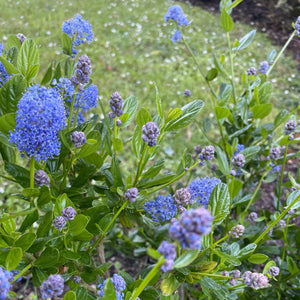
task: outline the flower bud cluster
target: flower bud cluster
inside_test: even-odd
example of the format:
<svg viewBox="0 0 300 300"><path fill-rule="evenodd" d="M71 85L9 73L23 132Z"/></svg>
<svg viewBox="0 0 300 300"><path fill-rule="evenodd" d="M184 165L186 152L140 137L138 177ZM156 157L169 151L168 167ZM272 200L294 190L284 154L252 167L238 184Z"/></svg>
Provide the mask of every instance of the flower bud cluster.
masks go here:
<svg viewBox="0 0 300 300"><path fill-rule="evenodd" d="M159 247L157 251L162 254L165 258L165 262L162 266L161 269L164 273L173 269L174 261L176 257L176 250L175 245L166 241L163 241Z"/></svg>
<svg viewBox="0 0 300 300"><path fill-rule="evenodd" d="M244 167L245 163L245 156L242 154L240 153L236 155L232 158L232 163L234 167L239 168L240 168Z"/></svg>
<svg viewBox="0 0 300 300"><path fill-rule="evenodd" d="M250 67L247 72L248 75L252 75L255 76L256 74L256 68L254 67Z"/></svg>
<svg viewBox="0 0 300 300"><path fill-rule="evenodd" d="M73 132L71 136L71 140L75 147L78 148L82 147L87 141L86 137L84 132L78 131L74 131L76 132Z"/></svg>
<svg viewBox="0 0 300 300"><path fill-rule="evenodd" d="M268 62L266 61L264 61L260 63L260 67L258 69L259 72L263 74L267 74L267 71L269 68L270 67Z"/></svg>
<svg viewBox="0 0 300 300"><path fill-rule="evenodd" d="M205 161L209 161L213 159L214 157L215 149L214 147L210 145L211 146L207 146L203 149L202 150L200 154L199 155L199 159L202 161L198 164L201 166L203 166L205 165Z"/></svg>
<svg viewBox="0 0 300 300"><path fill-rule="evenodd" d="M23 43L27 38L24 34L20 33L19 33L16 35L18 39L19 39L21 44L23 44Z"/></svg>
<svg viewBox="0 0 300 300"><path fill-rule="evenodd" d="M280 271L280 269L278 267L274 266L273 266L269 268L269 273L271 277L274 277L279 275Z"/></svg>
<svg viewBox="0 0 300 300"><path fill-rule="evenodd" d="M47 280L43 282L41 289L42 294L43 298L47 298L45 299L57 297L63 293L64 285L64 280L61 276L56 274L57 275L50 275Z"/></svg>
<svg viewBox="0 0 300 300"><path fill-rule="evenodd" d="M67 221L70 220L74 220L74 219L76 215L77 214L75 209L73 207L69 206L70 207L65 208L61 211L62 215L63 216L59 216L54 219L53 222L54 227L61 231L64 226L65 226Z"/></svg>
<svg viewBox="0 0 300 300"><path fill-rule="evenodd" d="M145 143L150 147L154 147L155 146L157 142L157 138L159 137L160 133L160 132L156 123L151 121L142 126L142 138Z"/></svg>
<svg viewBox="0 0 300 300"><path fill-rule="evenodd" d="M175 219L171 224L169 228L169 234L172 239L180 242L182 248L200 249L201 245L202 236L208 234L211 230L212 223L213 217L210 212L210 211L206 209L201 207L202 208L188 210L179 217L179 222Z"/></svg>
<svg viewBox="0 0 300 300"><path fill-rule="evenodd" d="M92 73L91 61L87 55L84 55L80 57L75 67L75 76L73 76L71 77L71 81L76 87L76 85L88 83L90 74Z"/></svg>
<svg viewBox="0 0 300 300"><path fill-rule="evenodd" d="M174 201L177 203L178 207L184 206L182 207L187 207L190 203L191 196L189 190L185 188L181 188L181 189L176 190L175 194L173 196Z"/></svg>
<svg viewBox="0 0 300 300"><path fill-rule="evenodd" d="M244 284L257 290L263 288L267 286L269 282L268 283L268 278L264 275L260 273L253 273L249 271L246 271L242 276L243 282Z"/></svg>
<svg viewBox="0 0 300 300"><path fill-rule="evenodd" d="M251 223L255 223L257 218L258 218L258 216L256 212L251 212L247 217L247 218Z"/></svg>
<svg viewBox="0 0 300 300"><path fill-rule="evenodd" d="M130 188L124 193L124 197L127 201L128 199L130 203L134 203L139 196L139 192L137 188L133 187L131 188Z"/></svg>
<svg viewBox="0 0 300 300"><path fill-rule="evenodd" d="M50 186L50 179L46 172L43 170L37 170L34 175L34 181L36 185L40 187L44 185L48 186L49 188Z"/></svg>
<svg viewBox="0 0 300 300"><path fill-rule="evenodd" d="M112 94L110 99L109 102L111 108L113 113L110 113L109 117L113 119L116 116L120 117L123 113L123 109L122 111L123 105L123 100L120 94L117 91Z"/></svg>
<svg viewBox="0 0 300 300"><path fill-rule="evenodd" d="M238 225L234 226L231 230L230 232L229 230L229 235L233 237L234 238L238 238L242 236L244 232L245 228L243 225Z"/></svg>
<svg viewBox="0 0 300 300"><path fill-rule="evenodd" d="M270 153L270 158L276 161L277 160L280 158L281 150L281 148L279 147L273 147L275 148L271 148Z"/></svg>

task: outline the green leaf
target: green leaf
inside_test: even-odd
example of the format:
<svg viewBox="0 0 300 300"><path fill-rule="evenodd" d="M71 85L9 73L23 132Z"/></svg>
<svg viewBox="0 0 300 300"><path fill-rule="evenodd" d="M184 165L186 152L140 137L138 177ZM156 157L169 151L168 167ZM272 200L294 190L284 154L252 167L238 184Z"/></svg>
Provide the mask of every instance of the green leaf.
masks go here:
<svg viewBox="0 0 300 300"><path fill-rule="evenodd" d="M237 255L238 258L243 259L244 259L253 253L257 246L255 243L250 243L252 244L249 244L245 247L240 250Z"/></svg>
<svg viewBox="0 0 300 300"><path fill-rule="evenodd" d="M24 251L25 251L30 248L31 244L32 245L36 238L36 234L34 233L27 233L25 234L20 236L15 243L16 248L17 247L19 247Z"/></svg>
<svg viewBox="0 0 300 300"><path fill-rule="evenodd" d="M53 211L54 217L62 216L61 215L61 211L65 208L69 206L75 208L73 204L69 198L68 198L67 194L63 194L56 198L54 209Z"/></svg>
<svg viewBox="0 0 300 300"><path fill-rule="evenodd" d="M210 196L209 201L209 205L211 208L211 212L214 217L213 224L216 225L220 225L229 213L230 211L230 203L231 205L230 197L227 185L223 183L219 183L213 190Z"/></svg>
<svg viewBox="0 0 300 300"><path fill-rule="evenodd" d="M229 263L233 265L233 266L237 266L241 265L241 261L237 258L233 256L226 253L222 252L218 250L214 250L213 252L217 255L225 260Z"/></svg>
<svg viewBox="0 0 300 300"><path fill-rule="evenodd" d="M286 203L286 206L289 206L295 199L299 197L300 194L300 190L295 190L297 191L293 191L289 196ZM294 209L294 210L299 208L300 206L300 197L297 202L290 208L293 209Z"/></svg>
<svg viewBox="0 0 300 300"><path fill-rule="evenodd" d="M2 56L0 56L0 60L3 65L8 73L10 74L8 75L13 75L13 74L15 75L21 72L17 69L16 69L14 65L9 62Z"/></svg>
<svg viewBox="0 0 300 300"><path fill-rule="evenodd" d="M89 221L89 219L87 216L80 214L82 215L76 215L74 219L75 220L70 221L69 228L69 232L72 236L76 236L80 234L85 228L87 225Z"/></svg>
<svg viewBox="0 0 300 300"><path fill-rule="evenodd" d="M64 296L63 300L76 300L76 294L72 291L68 291Z"/></svg>
<svg viewBox="0 0 300 300"><path fill-rule="evenodd" d="M234 23L231 17L227 12L224 7L221 12L221 25L223 29L227 32L231 31L234 27Z"/></svg>
<svg viewBox="0 0 300 300"><path fill-rule="evenodd" d="M231 199L233 199L236 195L237 197L237 195L241 189L243 185L243 182L233 177L229 185L229 190Z"/></svg>
<svg viewBox="0 0 300 300"><path fill-rule="evenodd" d="M176 279L175 275L171 275L169 278L164 278L166 279L162 280L161 285L160 284L161 290L163 295L166 296L172 295L173 292L180 286L180 282Z"/></svg>
<svg viewBox="0 0 300 300"><path fill-rule="evenodd" d="M263 273L265 275L269 273L269 269L274 266L276 266L276 263L274 261L270 261L264 266Z"/></svg>
<svg viewBox="0 0 300 300"><path fill-rule="evenodd" d="M87 144L87 143L82 146L80 151L78 155L79 157L83 158L92 154L96 152L100 148L101 144L101 134L98 132L100 131L93 130L95 131L91 131L87 136L87 139L93 139L97 141L97 143L93 144Z"/></svg>
<svg viewBox="0 0 300 300"><path fill-rule="evenodd" d="M45 85L49 83L51 81L53 72L53 63L51 63L48 68L41 82L41 85Z"/></svg>
<svg viewBox="0 0 300 300"><path fill-rule="evenodd" d="M267 104L261 104L254 106L252 110L253 114L253 118L256 119L262 119L269 115L270 114L272 110L273 104L269 103L265 103Z"/></svg>
<svg viewBox="0 0 300 300"><path fill-rule="evenodd" d="M114 186L117 187L123 187L124 185L122 178L122 176L121 169L120 169L118 157L115 155L113 155L112 160L112 169L111 167L112 174L114 181Z"/></svg>
<svg viewBox="0 0 300 300"><path fill-rule="evenodd" d="M168 122L165 128L166 131L172 131L184 128L185 127L191 123L196 117L199 112L200 112L204 105L203 101L199 100L196 100L186 105L182 108L182 113L179 117L172 121Z"/></svg>
<svg viewBox="0 0 300 300"><path fill-rule="evenodd" d="M277 116L275 117L274 126L276 128L285 121L286 121L289 115L289 112L285 109L283 109L283 110L279 112Z"/></svg>
<svg viewBox="0 0 300 300"><path fill-rule="evenodd" d="M6 114L0 117L0 131L7 135L9 134L10 130L14 130L16 126L16 114L14 113L9 113L11 114Z"/></svg>
<svg viewBox="0 0 300 300"><path fill-rule="evenodd" d="M266 255L260 253L256 253L252 255L248 258L248 260L249 262L255 264L261 264L265 262L269 257Z"/></svg>
<svg viewBox="0 0 300 300"><path fill-rule="evenodd" d="M128 119L125 121L124 122L121 115L120 119L122 122L121 128L125 128L125 127L129 126L133 119L136 113L138 106L138 100L135 96L131 96L124 100L123 105L123 115L127 113L128 113Z"/></svg>
<svg viewBox="0 0 300 300"><path fill-rule="evenodd" d="M159 91L155 82L154 83L154 84L156 92L156 104L158 113L161 119L162 121L163 119L162 104L160 96Z"/></svg>
<svg viewBox="0 0 300 300"><path fill-rule="evenodd" d="M94 237L93 234L92 234L85 229L81 232L81 233L75 236L74 236L73 240L81 241L85 242L89 241Z"/></svg>
<svg viewBox="0 0 300 300"><path fill-rule="evenodd" d="M142 177L147 178L154 178L160 171L163 167L165 162L166 161L162 158L159 160L144 173L143 172Z"/></svg>
<svg viewBox="0 0 300 300"><path fill-rule="evenodd" d="M215 109L216 115L218 119L219 120L227 117L231 115L232 115L230 111L227 107L216 106Z"/></svg>
<svg viewBox="0 0 300 300"><path fill-rule="evenodd" d="M22 167L12 163L6 162L5 165L5 169L7 172L9 174L23 187L25 188L30 186L30 172L26 169Z"/></svg>
<svg viewBox="0 0 300 300"><path fill-rule="evenodd" d="M113 284L109 278L105 284L104 289L104 296L101 298L104 300L117 300L116 295L115 288Z"/></svg>
<svg viewBox="0 0 300 300"><path fill-rule="evenodd" d="M121 139L117 138L113 138L112 140L113 146L116 152L117 151L122 151L123 147L123 143Z"/></svg>
<svg viewBox="0 0 300 300"><path fill-rule="evenodd" d="M48 211L44 216L40 217L40 223L39 227L37 231L37 236L38 238L47 236L49 232L52 225L53 218L52 217L52 211Z"/></svg>
<svg viewBox="0 0 300 300"><path fill-rule="evenodd" d="M144 125L148 122L152 121L152 119L150 113L145 108L141 108L137 116L136 123L141 129L143 126Z"/></svg>
<svg viewBox="0 0 300 300"><path fill-rule="evenodd" d="M12 248L11 248L6 258L5 262L5 266L8 271L12 271L12 270L16 269L20 262L22 258L23 252L22 254L22 249L18 247L14 247Z"/></svg>
<svg viewBox="0 0 300 300"><path fill-rule="evenodd" d="M166 121L166 124L176 119L182 114L182 110L178 108L174 108L176 109L170 109L167 115L166 119L165 123Z"/></svg>
<svg viewBox="0 0 300 300"><path fill-rule="evenodd" d="M136 126L134 132L132 140L132 144L134 153L137 159L138 157L139 159L139 153L140 155L142 141L141 137L142 133L141 128L138 126Z"/></svg>
<svg viewBox="0 0 300 300"><path fill-rule="evenodd" d="M260 148L260 146L251 146L247 148L246 148L239 153L242 154L243 154L245 158L245 162L248 163L258 152L259 154Z"/></svg>
<svg viewBox="0 0 300 300"><path fill-rule="evenodd" d="M59 260L59 250L55 248L51 247L47 247L41 254L33 263L34 266L44 268L48 268L56 265Z"/></svg>
<svg viewBox="0 0 300 300"><path fill-rule="evenodd" d="M294 261L290 256L287 256L287 259L288 269L291 274L295 274L299 272L299 270L296 263Z"/></svg>
<svg viewBox="0 0 300 300"><path fill-rule="evenodd" d="M216 149L218 164L220 171L225 175L229 175L230 172L229 167L228 161L226 155L221 149L221 148L217 146Z"/></svg>
<svg viewBox="0 0 300 300"><path fill-rule="evenodd" d="M35 43L32 39L28 39L23 42L23 43L19 52L17 63L18 67L22 74L26 79L28 81L29 81L37 75L39 67L39 55L37 47Z"/></svg>
<svg viewBox="0 0 300 300"><path fill-rule="evenodd" d="M9 113L15 113L17 110L17 106L19 101L23 95L26 90L27 86L26 81L22 75L16 75L14 76L13 76L1 87L0 92L0 111L1 115L5 115Z"/></svg>
<svg viewBox="0 0 300 300"><path fill-rule="evenodd" d="M213 68L209 70L206 76L207 81L211 81L215 79L218 75L218 69L214 68Z"/></svg>
<svg viewBox="0 0 300 300"><path fill-rule="evenodd" d="M151 248L147 248L147 254L151 257L157 260L161 257L161 254L156 250Z"/></svg>
<svg viewBox="0 0 300 300"><path fill-rule="evenodd" d="M20 41L16 35L11 35L8 37L7 44L9 50L11 48L14 47L18 49L16 50L20 50L21 46L21 42Z"/></svg>
<svg viewBox="0 0 300 300"><path fill-rule="evenodd" d="M273 86L271 82L265 82L259 89L259 100L261 104L268 102L272 94L273 90Z"/></svg>
<svg viewBox="0 0 300 300"><path fill-rule="evenodd" d="M179 257L175 260L174 264L174 268L178 268L177 269L185 267L191 264L197 257L199 253L199 250L188 250L185 252Z"/></svg>
<svg viewBox="0 0 300 300"><path fill-rule="evenodd" d="M72 43L71 39L68 34L67 34L63 32L62 35L61 39L62 47L64 54L71 56L72 56Z"/></svg>
<svg viewBox="0 0 300 300"><path fill-rule="evenodd" d="M235 0L229 7L229 9L231 9L235 7L243 1L245 0Z"/></svg>
<svg viewBox="0 0 300 300"><path fill-rule="evenodd" d="M235 48L233 48L233 51L238 51L244 49L249 46L252 41L254 38L256 34L256 30L252 30L243 37L241 39L239 42L238 46Z"/></svg>
<svg viewBox="0 0 300 300"><path fill-rule="evenodd" d="M38 220L39 214L38 216L38 211L36 210L30 214L28 214L21 225L21 228L20 226L19 231L23 233L23 232L35 222Z"/></svg>

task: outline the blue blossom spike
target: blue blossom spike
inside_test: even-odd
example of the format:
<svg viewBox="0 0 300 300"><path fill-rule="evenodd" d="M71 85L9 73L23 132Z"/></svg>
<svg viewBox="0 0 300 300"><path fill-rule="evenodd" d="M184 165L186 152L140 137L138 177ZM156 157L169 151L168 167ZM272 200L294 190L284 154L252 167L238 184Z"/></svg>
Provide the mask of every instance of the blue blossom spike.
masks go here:
<svg viewBox="0 0 300 300"><path fill-rule="evenodd" d="M9 292L10 286L9 277L10 279L10 272L3 270L0 266L0 299L2 300L7 299L7 296Z"/></svg>
<svg viewBox="0 0 300 300"><path fill-rule="evenodd" d="M10 142L16 145L22 155L27 154L29 158L34 157L39 163L41 160L45 161L59 154L61 144L58 137L59 131L65 127L65 111L63 101L58 92L54 89L48 89L35 84L34 86L30 87L20 100L18 106L18 110L16 120L16 127L14 132L10 131Z"/></svg>
<svg viewBox="0 0 300 300"><path fill-rule="evenodd" d="M115 289L117 300L123 300L124 296L124 293L121 292L126 289L126 284L122 276L115 274L114 273L112 278L110 278L112 283L113 283ZM98 293L101 299L102 298L104 297L104 287L107 281L107 278L103 283L98 285L97 288L99 289Z"/></svg>
<svg viewBox="0 0 300 300"><path fill-rule="evenodd" d="M3 64L2 63L1 61L0 63L0 87L2 87L6 81L10 78L10 76L6 70ZM4 47L2 43L0 43L0 56L2 56L2 52L4 49Z"/></svg>
<svg viewBox="0 0 300 300"><path fill-rule="evenodd" d="M64 286L64 282L63 278L59 275L50 275L47 280L43 282L41 289L43 298L53 298L59 296L63 293Z"/></svg>
<svg viewBox="0 0 300 300"><path fill-rule="evenodd" d="M162 254L165 258L165 262L162 266L161 269L164 273L173 269L174 261L176 257L176 250L175 245L166 241L163 241L159 247L157 251Z"/></svg>
<svg viewBox="0 0 300 300"><path fill-rule="evenodd" d="M160 194L155 200L151 201L145 203L144 206L145 211L149 214L154 222L161 223L165 222L169 220L177 215L177 208L173 199L171 195L165 196L161 196Z"/></svg>
<svg viewBox="0 0 300 300"><path fill-rule="evenodd" d="M267 71L269 68L270 67L268 62L266 61L264 61L260 63L260 67L258 69L259 72L263 74L267 74Z"/></svg>
<svg viewBox="0 0 300 300"><path fill-rule="evenodd" d="M202 206L207 207L210 195L215 187L215 186L221 182L220 179L213 177L212 178L208 177L203 177L205 178L198 178L192 181L188 188L189 192L190 192L191 198L190 203L192 204L196 202L198 206Z"/></svg>

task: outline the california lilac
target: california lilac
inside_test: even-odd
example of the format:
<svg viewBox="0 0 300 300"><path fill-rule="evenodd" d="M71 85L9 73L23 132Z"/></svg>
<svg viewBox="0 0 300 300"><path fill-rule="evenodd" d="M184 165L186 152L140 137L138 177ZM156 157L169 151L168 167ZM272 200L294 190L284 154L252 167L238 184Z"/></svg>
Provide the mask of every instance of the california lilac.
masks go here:
<svg viewBox="0 0 300 300"><path fill-rule="evenodd" d="M265 287L268 285L268 278L264 275L260 273L253 273L249 271L246 271L242 276L244 284L257 290Z"/></svg>
<svg viewBox="0 0 300 300"><path fill-rule="evenodd" d="M292 120L288 121L285 125L285 134L288 135L294 132L296 129L297 124L296 123L294 120Z"/></svg>
<svg viewBox="0 0 300 300"><path fill-rule="evenodd" d="M258 69L259 72L263 74L267 74L267 70L269 69L269 63L266 61L264 61L260 63L260 67Z"/></svg>
<svg viewBox="0 0 300 300"><path fill-rule="evenodd" d="M294 140L295 136L292 134L290 134L288 138L290 142L291 141Z"/></svg>
<svg viewBox="0 0 300 300"><path fill-rule="evenodd" d="M74 131L71 136L71 140L75 147L78 148L82 147L85 143L86 145L87 140L84 132L78 131Z"/></svg>
<svg viewBox="0 0 300 300"><path fill-rule="evenodd" d="M270 158L276 161L277 160L280 158L281 151L280 147L273 147L272 149L271 147L270 154Z"/></svg>
<svg viewBox="0 0 300 300"><path fill-rule="evenodd" d="M108 115L108 116L110 119L114 119L115 118L115 114L113 112L109 112Z"/></svg>
<svg viewBox="0 0 300 300"><path fill-rule="evenodd" d="M2 87L7 81L10 77L9 73L6 70L3 64L2 63L1 61L0 63L0 87Z"/></svg>
<svg viewBox="0 0 300 300"><path fill-rule="evenodd" d="M72 99L73 95L75 91L75 88L70 79L68 78L61 77L58 81L55 79L52 81L51 85L55 87L60 94L61 94L63 98L68 98Z"/></svg>
<svg viewBox="0 0 300 300"><path fill-rule="evenodd" d="M278 226L282 229L286 227L286 221L285 220L281 220L278 222Z"/></svg>
<svg viewBox="0 0 300 300"><path fill-rule="evenodd" d="M68 35L72 40L73 50L73 54L77 54L76 47L77 46L86 42L89 43L93 40L93 35L92 28L88 21L84 20L80 14L76 14L73 18L69 20L64 22L62 26L62 31Z"/></svg>
<svg viewBox="0 0 300 300"><path fill-rule="evenodd" d="M82 84L88 83L89 79L89 75L90 76L92 72L91 61L87 55L84 55L80 57L75 67L75 75L71 77L71 81L75 86L81 83Z"/></svg>
<svg viewBox="0 0 300 300"><path fill-rule="evenodd" d="M236 149L234 153L234 155L237 155L238 154L245 149L245 146L242 144L237 144Z"/></svg>
<svg viewBox="0 0 300 300"><path fill-rule="evenodd" d="M237 284L237 280L233 278L232 277L229 281L229 284L233 286L236 286Z"/></svg>
<svg viewBox="0 0 300 300"><path fill-rule="evenodd" d="M234 238L238 238L242 236L244 232L245 228L243 225L237 225L235 226L230 230L228 234Z"/></svg>
<svg viewBox="0 0 300 300"><path fill-rule="evenodd" d="M86 112L92 108L97 106L98 94L98 89L96 85L92 84L91 84L81 92L77 93L75 100L74 107L75 108L79 108L84 112ZM72 97L70 97L66 100L70 103L72 103Z"/></svg>
<svg viewBox="0 0 300 300"><path fill-rule="evenodd" d="M189 89L185 89L183 93L183 96L188 97L192 96L191 95L191 91Z"/></svg>
<svg viewBox="0 0 300 300"><path fill-rule="evenodd" d="M180 30L177 30L174 34L172 38L173 43L175 44L179 41L182 40L182 36Z"/></svg>
<svg viewBox="0 0 300 300"><path fill-rule="evenodd" d="M256 74L256 68L254 67L250 67L247 72L248 75L252 75L255 76Z"/></svg>
<svg viewBox="0 0 300 300"><path fill-rule="evenodd" d="M85 122L85 119L82 113L80 112L77 113L77 118L75 126L77 126ZM74 126L75 116L76 113L74 111L73 114L71 122L72 126ZM69 116L70 110L71 109L67 108L66 113L66 118L68 121Z"/></svg>
<svg viewBox="0 0 300 300"><path fill-rule="evenodd" d="M114 286L117 298L117 300L122 300L124 296L124 293L121 292L126 289L126 284L122 276L116 275L118 274L113 274L113 276L114 277L110 278ZM102 298L104 297L104 287L107 281L107 278L103 283L98 285L97 288L99 289L98 293L101 299Z"/></svg>
<svg viewBox="0 0 300 300"><path fill-rule="evenodd" d="M185 207L189 205L190 203L191 195L188 189L184 188L183 188L176 190L176 191L173 197L175 202L180 206L184 206Z"/></svg>
<svg viewBox="0 0 300 300"><path fill-rule="evenodd" d="M154 147L155 146L157 142L157 138L159 137L160 133L156 123L151 121L142 126L142 138L145 143L150 147Z"/></svg>
<svg viewBox="0 0 300 300"><path fill-rule="evenodd" d="M236 172L233 168L230 172L230 175L235 176L236 176L237 173Z"/></svg>
<svg viewBox="0 0 300 300"><path fill-rule="evenodd" d="M139 196L139 193L137 188L133 187L131 188L130 188L124 193L124 197L127 201L128 199L130 203L134 203Z"/></svg>
<svg viewBox="0 0 300 300"><path fill-rule="evenodd" d="M69 220L74 220L74 219L76 215L77 214L75 209L73 207L69 206L65 208L61 211L63 217L64 217L66 221Z"/></svg>
<svg viewBox="0 0 300 300"><path fill-rule="evenodd" d="M157 250L160 253L165 257L165 262L162 266L161 269L164 273L173 269L174 261L176 257L176 250L175 245L166 241L163 241Z"/></svg>
<svg viewBox="0 0 300 300"><path fill-rule="evenodd" d="M80 283L82 279L81 278L79 275L75 275L77 276L74 276L73 281L76 283Z"/></svg>
<svg viewBox="0 0 300 300"><path fill-rule="evenodd" d="M247 217L247 218L251 223L255 223L257 218L258 218L257 213L255 212L251 212Z"/></svg>
<svg viewBox="0 0 300 300"><path fill-rule="evenodd" d="M233 278L240 278L241 276L241 272L238 270L234 270L232 273Z"/></svg>
<svg viewBox="0 0 300 300"><path fill-rule="evenodd" d="M212 177L206 177L202 178L198 178L192 181L188 188L189 193L190 191L191 198L190 202L192 205L196 201L198 206L203 205L201 206L207 207L210 195L215 187L215 186L221 182L218 178Z"/></svg>
<svg viewBox="0 0 300 300"><path fill-rule="evenodd" d="M122 121L119 119L116 120L116 124L119 128L122 124Z"/></svg>
<svg viewBox="0 0 300 300"><path fill-rule="evenodd" d="M274 277L279 275L280 271L280 269L278 267L274 266L273 266L269 268L269 273L271 277Z"/></svg>
<svg viewBox="0 0 300 300"><path fill-rule="evenodd" d="M300 36L300 17L299 15L294 25L295 26L296 34L296 35Z"/></svg>
<svg viewBox="0 0 300 300"><path fill-rule="evenodd" d="M200 154L202 152L202 148L201 145L197 145L194 147L194 151L198 154ZM196 159L196 156L195 157Z"/></svg>
<svg viewBox="0 0 300 300"><path fill-rule="evenodd" d="M165 196L160 195L154 200L145 203L144 206L145 211L149 214L154 222L162 223L169 220L177 215L177 208L173 199L171 195Z"/></svg>
<svg viewBox="0 0 300 300"><path fill-rule="evenodd" d="M222 274L222 276L229 277L230 276L228 271L223 271Z"/></svg>
<svg viewBox="0 0 300 300"><path fill-rule="evenodd" d="M34 175L34 181L36 185L41 187L41 186L45 185L49 187L50 185L50 179L47 174L44 170L37 170Z"/></svg>
<svg viewBox="0 0 300 300"><path fill-rule="evenodd" d="M123 109L122 111L123 105L123 100L121 96L118 92L114 92L111 96L110 100L109 101L110 106L114 114L119 117L123 114Z"/></svg>
<svg viewBox="0 0 300 300"><path fill-rule="evenodd" d="M63 216L59 216L57 217L53 220L53 224L55 228L57 228L60 232L65 225L66 225L66 220Z"/></svg>
<svg viewBox="0 0 300 300"><path fill-rule="evenodd" d="M42 294L43 298L51 298L56 297L62 294L63 292L64 286L64 282L63 278L59 275L55 274L57 275L50 275L47 280L43 282L41 289Z"/></svg>
<svg viewBox="0 0 300 300"><path fill-rule="evenodd" d="M212 223L213 217L210 212L210 211L206 209L201 207L196 209L191 209L187 211L180 216L179 221L172 222L169 228L169 234L171 238L180 242L182 248L199 249L201 245L202 236L208 234L211 230Z"/></svg>
<svg viewBox="0 0 300 300"><path fill-rule="evenodd" d="M275 172L279 173L281 169L281 166L279 165L276 166L274 163L270 163L270 166L273 167L270 172L270 174L277 173Z"/></svg>
<svg viewBox="0 0 300 300"><path fill-rule="evenodd" d="M170 7L169 7L168 11L165 16L165 21L168 22L171 20L175 21L178 25L179 26L187 26L189 23L188 19L185 17L182 8L178 5L174 5Z"/></svg>
<svg viewBox="0 0 300 300"><path fill-rule="evenodd" d="M25 152L30 157L34 157L39 162L42 160L46 161L47 159L59 154L61 144L58 137L59 131L65 127L65 111L63 102L57 91L54 89L48 89L44 87L39 87L39 85L35 85L30 87L20 100L18 106L15 131L10 133L10 142L16 144L23 157Z"/></svg>
<svg viewBox="0 0 300 300"><path fill-rule="evenodd" d="M20 33L19 33L16 35L18 39L19 39L21 44L23 44L23 43L27 38L24 34Z"/></svg>
<svg viewBox="0 0 300 300"><path fill-rule="evenodd" d="M200 160L204 162L205 161L209 161L213 159L214 157L215 149L214 147L210 145L211 146L207 146L203 149L202 150L200 154L199 155Z"/></svg>
<svg viewBox="0 0 300 300"><path fill-rule="evenodd" d="M240 153L236 155L232 158L232 162L233 166L238 167L236 168L240 168L244 167L245 163L245 158L243 154Z"/></svg>
<svg viewBox="0 0 300 300"><path fill-rule="evenodd" d="M6 299L7 296L9 292L10 286L9 280L10 272L7 271L0 268L0 299Z"/></svg>

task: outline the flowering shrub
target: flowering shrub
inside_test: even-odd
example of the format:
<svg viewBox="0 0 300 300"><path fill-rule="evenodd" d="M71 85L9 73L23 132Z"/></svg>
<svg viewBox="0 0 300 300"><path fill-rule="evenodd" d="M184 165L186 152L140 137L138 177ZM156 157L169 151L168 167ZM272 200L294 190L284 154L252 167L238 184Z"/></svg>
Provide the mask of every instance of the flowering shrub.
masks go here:
<svg viewBox="0 0 300 300"><path fill-rule="evenodd" d="M188 149L176 159L172 170L164 170L165 161L160 150L173 132L178 132L193 122L203 107L204 101L194 100L182 107L163 111L158 87L154 84L156 113L140 107L136 96L122 97L119 92L113 91L110 99L99 100L97 86L92 83L92 62L87 55L77 56L77 49L93 39L92 26L79 15L63 23L61 44L65 58L53 72L51 64L40 84L36 84L39 67L39 51L34 41L21 34L9 37L7 45L1 46L0 67L0 149L6 173L4 178L18 184L16 196L24 208L19 211L6 211L0 218L0 299L16 297L11 286L22 277L32 281L43 298L63 297L67 299L143 299L201 299L214 297L218 299L277 298L299 298L299 229L292 222L299 215L300 199L299 176L285 175L287 161L299 157L297 150L299 123L295 121L297 109L291 112L284 109L277 114L273 122L263 122L271 113L272 83L268 80L283 51L270 53L256 73L256 66L249 66L238 81L234 72L234 57L248 46L255 37L254 30L232 44L229 33L235 27L230 13L241 1L221 1L221 24L226 33L228 45L229 68L225 59L214 56L214 66L205 74L198 62L197 57L185 39L185 27L192 25L179 5L171 6L165 16L165 21L177 27L172 41L186 46L207 85L215 118L210 127L204 120L202 130L210 142ZM253 204L259 199L262 182L275 182L274 213L262 210L256 212ZM201 178L193 178L195 168L199 168L208 176ZM219 139L209 137L211 126L219 130ZM134 274L126 268L136 260L140 261ZM134 165L128 165L125 153L133 153ZM89 118L86 113L94 107L103 117L96 114ZM299 34L298 19L290 39ZM125 256L124 267L116 262ZM284 247L278 247L280 239L284 241ZM186 90L185 97L191 97L190 91ZM104 110L110 105L111 112Z"/></svg>

